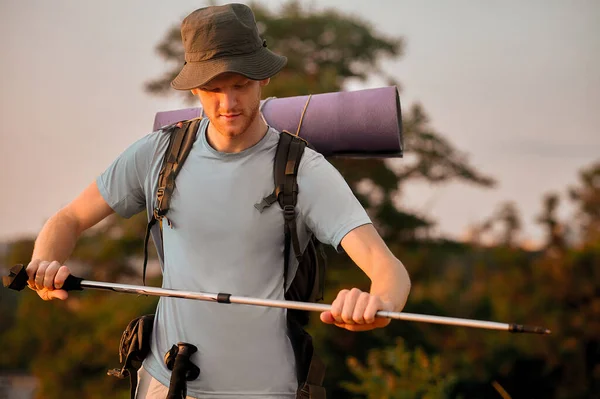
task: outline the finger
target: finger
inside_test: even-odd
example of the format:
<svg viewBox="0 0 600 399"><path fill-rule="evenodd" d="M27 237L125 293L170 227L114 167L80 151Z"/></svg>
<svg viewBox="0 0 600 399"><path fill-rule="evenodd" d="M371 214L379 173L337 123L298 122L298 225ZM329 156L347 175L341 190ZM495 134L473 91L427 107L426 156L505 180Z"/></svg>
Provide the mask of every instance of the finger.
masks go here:
<svg viewBox="0 0 600 399"><path fill-rule="evenodd" d="M50 262L45 261L41 261L37 270L35 277L35 289L40 290L44 288L44 277L46 268L49 266Z"/></svg>
<svg viewBox="0 0 600 399"><path fill-rule="evenodd" d="M362 292L359 296L356 303L352 317L354 323L359 324L364 324L369 323L365 316L365 312L370 301L372 297L368 292Z"/></svg>
<svg viewBox="0 0 600 399"><path fill-rule="evenodd" d="M50 292L46 289L37 290L36 288L36 292L41 299L45 301L50 300L48 292Z"/></svg>
<svg viewBox="0 0 600 399"><path fill-rule="evenodd" d="M377 311L382 310L388 310L389 306L386 305L380 298L373 295L365 311L365 319L368 323L372 324L376 327L382 327L386 326L391 322L390 318L377 317L376 315Z"/></svg>
<svg viewBox="0 0 600 399"><path fill-rule="evenodd" d="M379 297L375 296L371 296L366 307L364 314L365 322L372 325L376 320L376 315L377 311L382 309L383 307L382 303Z"/></svg>
<svg viewBox="0 0 600 399"><path fill-rule="evenodd" d="M40 298L45 301L49 301L52 300L50 293L53 292L45 288L44 288L40 290L36 290L37 293Z"/></svg>
<svg viewBox="0 0 600 399"><path fill-rule="evenodd" d="M347 290L341 290L338 294L336 298L332 303L330 312L335 321L339 323L343 323L342 316L342 312L344 304L345 298L349 291Z"/></svg>
<svg viewBox="0 0 600 399"><path fill-rule="evenodd" d="M63 286L65 281L70 274L70 269L66 266L62 265L59 269L55 277L54 281L54 285L57 290L60 290Z"/></svg>
<svg viewBox="0 0 600 399"><path fill-rule="evenodd" d="M320 317L321 321L327 324L335 324L335 319L332 315L330 311L325 311L320 314Z"/></svg>
<svg viewBox="0 0 600 399"><path fill-rule="evenodd" d="M41 299L45 301L49 301L54 299L56 298L57 299L64 300L68 298L68 294L67 291L63 290L54 289L50 290L46 288L44 288L40 290L36 290L36 292Z"/></svg>
<svg viewBox="0 0 600 399"><path fill-rule="evenodd" d="M355 332L369 331L377 328L376 324L357 324L349 325L345 325L341 327L347 330Z"/></svg>
<svg viewBox="0 0 600 399"><path fill-rule="evenodd" d="M62 265L57 261L52 261L48 266L45 271L44 278L44 287L50 290L54 290L54 281L56 274Z"/></svg>
<svg viewBox="0 0 600 399"><path fill-rule="evenodd" d="M372 325L376 328L379 328L384 327L390 324L391 323L391 319L390 318L378 317Z"/></svg>
<svg viewBox="0 0 600 399"><path fill-rule="evenodd" d="M332 323L337 327L351 331L355 332L372 330L376 328L377 328L376 324L354 324L340 323L334 322L336 323Z"/></svg>
<svg viewBox="0 0 600 399"><path fill-rule="evenodd" d="M358 299L362 292L358 288L354 288L345 296L342 312L342 319L344 323L350 324L354 324L353 316L355 307Z"/></svg>
<svg viewBox="0 0 600 399"><path fill-rule="evenodd" d="M47 291L48 300L56 299L65 300L68 298L68 294L66 290L53 289L55 290L51 290Z"/></svg>
<svg viewBox="0 0 600 399"><path fill-rule="evenodd" d="M26 268L26 270L28 277L28 284L33 290L35 286L35 279L36 273L39 267L40 260L39 259L35 259L30 262Z"/></svg>
<svg viewBox="0 0 600 399"><path fill-rule="evenodd" d="M332 324L338 327L351 331L365 331L374 329L378 327L377 324L349 324L342 322L338 322L333 318L329 312L323 312L321 315L321 319L324 323L328 324Z"/></svg>

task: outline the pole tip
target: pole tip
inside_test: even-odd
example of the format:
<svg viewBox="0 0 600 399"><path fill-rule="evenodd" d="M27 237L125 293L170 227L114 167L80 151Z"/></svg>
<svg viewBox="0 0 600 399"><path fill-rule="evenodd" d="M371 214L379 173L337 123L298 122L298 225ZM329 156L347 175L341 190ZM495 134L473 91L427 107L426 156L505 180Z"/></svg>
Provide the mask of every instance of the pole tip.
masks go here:
<svg viewBox="0 0 600 399"><path fill-rule="evenodd" d="M509 331L511 332L520 333L530 333L548 335L546 334L551 334L551 330L544 327L536 326L531 326L515 324L511 324L509 327Z"/></svg>

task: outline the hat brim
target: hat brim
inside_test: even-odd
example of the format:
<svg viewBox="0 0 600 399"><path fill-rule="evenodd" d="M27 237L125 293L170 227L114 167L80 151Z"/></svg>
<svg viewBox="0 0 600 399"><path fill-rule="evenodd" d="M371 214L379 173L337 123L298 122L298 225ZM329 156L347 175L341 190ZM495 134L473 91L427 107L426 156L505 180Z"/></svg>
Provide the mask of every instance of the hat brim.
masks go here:
<svg viewBox="0 0 600 399"><path fill-rule="evenodd" d="M254 53L220 58L197 62L190 62L186 63L180 72L171 83L172 87L178 90L189 90L200 87L215 77L226 72L238 73L254 80L263 80L271 77L278 73L287 63L287 58L273 53L264 46Z"/></svg>

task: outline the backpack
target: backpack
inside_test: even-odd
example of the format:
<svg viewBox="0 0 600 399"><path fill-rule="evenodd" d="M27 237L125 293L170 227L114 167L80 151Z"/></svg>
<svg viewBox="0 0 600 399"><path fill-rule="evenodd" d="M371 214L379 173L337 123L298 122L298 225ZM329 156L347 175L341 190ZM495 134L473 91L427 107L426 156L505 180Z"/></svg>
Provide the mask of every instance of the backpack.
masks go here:
<svg viewBox="0 0 600 399"><path fill-rule="evenodd" d="M119 353L120 363L123 365L121 369L116 368L108 370L107 374L121 379L130 378L130 399L134 399L137 386L137 372L142 365L143 361L150 351L150 343L154 320L154 314L137 317L129 323L122 334L119 347Z"/></svg>
<svg viewBox="0 0 600 399"><path fill-rule="evenodd" d="M274 162L274 191L254 206L260 212L277 202L283 211L284 241L284 263L283 267L285 298L292 301L313 302L323 299L323 292L326 258L322 244L311 233L306 250L301 251L297 233L295 208L298 194L297 173L304 150L309 144L298 136L283 130L280 136ZM156 196L156 206L147 227L144 245L144 256L143 277L144 285L148 256L147 248L150 232L155 223L159 222L162 232L162 222L169 210L171 198L175 187L175 179L192 148L202 117L179 122L162 129L164 133L169 134L169 145L164 155L162 167L159 175ZM322 386L325 372L325 365L314 352L311 336L304 329L309 320L309 311L288 309L287 326L295 357L298 385L297 398L325 399L325 391ZM287 291L289 258L292 250L299 264L297 271Z"/></svg>

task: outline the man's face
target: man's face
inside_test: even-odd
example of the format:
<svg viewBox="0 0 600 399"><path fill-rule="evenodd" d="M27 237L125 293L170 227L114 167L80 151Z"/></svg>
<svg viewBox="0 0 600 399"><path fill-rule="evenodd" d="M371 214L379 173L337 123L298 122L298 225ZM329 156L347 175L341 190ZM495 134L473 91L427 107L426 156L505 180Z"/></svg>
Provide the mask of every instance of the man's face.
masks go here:
<svg viewBox="0 0 600 399"><path fill-rule="evenodd" d="M249 79L240 74L232 73L223 73L202 86L192 90L193 94L198 97L202 104L204 112L212 124L221 135L232 138L241 135L252 125L259 113L261 90L262 86L268 84L269 80L257 81Z"/></svg>

